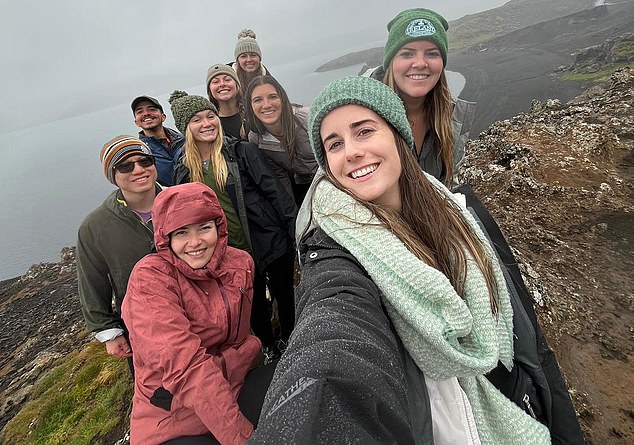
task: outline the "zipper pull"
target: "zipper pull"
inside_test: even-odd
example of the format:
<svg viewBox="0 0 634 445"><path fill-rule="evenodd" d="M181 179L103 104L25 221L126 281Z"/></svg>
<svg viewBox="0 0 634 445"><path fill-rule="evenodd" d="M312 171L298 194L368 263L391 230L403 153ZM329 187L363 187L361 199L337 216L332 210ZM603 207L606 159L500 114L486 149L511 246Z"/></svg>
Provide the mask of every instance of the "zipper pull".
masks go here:
<svg viewBox="0 0 634 445"><path fill-rule="evenodd" d="M536 415L530 402L530 398L528 394L524 394L522 400L526 407L526 408L531 416L535 419L537 419Z"/></svg>

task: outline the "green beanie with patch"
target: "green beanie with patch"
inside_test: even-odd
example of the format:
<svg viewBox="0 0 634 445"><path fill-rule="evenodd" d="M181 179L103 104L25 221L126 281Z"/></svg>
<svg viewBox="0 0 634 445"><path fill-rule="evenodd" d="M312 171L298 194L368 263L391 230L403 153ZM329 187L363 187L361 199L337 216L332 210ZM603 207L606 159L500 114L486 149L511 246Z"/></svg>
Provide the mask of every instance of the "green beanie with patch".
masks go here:
<svg viewBox="0 0 634 445"><path fill-rule="evenodd" d="M431 10L423 8L414 8L402 11L393 19L388 23L387 27L389 34L384 49L383 67L386 71L392 59L399 49L407 43L418 40L427 40L432 42L437 45L441 53L445 68L447 64L447 59L448 45L446 32L449 26L446 20L439 14Z"/></svg>
<svg viewBox="0 0 634 445"><path fill-rule="evenodd" d="M177 128L184 136L188 124L192 117L198 112L206 110L210 110L217 114L218 114L216 106L205 97L194 95L188 95L185 91L175 90L170 96L169 101L172 113Z"/></svg>
<svg viewBox="0 0 634 445"><path fill-rule="evenodd" d="M400 98L391 88L379 81L368 77L356 76L349 76L334 81L321 91L311 105L308 120L309 140L317 162L321 168L326 168L325 151L322 141L320 131L321 124L325 116L333 110L344 105L353 104L362 106L375 112L394 128L413 151L415 146L413 137L404 106Z"/></svg>

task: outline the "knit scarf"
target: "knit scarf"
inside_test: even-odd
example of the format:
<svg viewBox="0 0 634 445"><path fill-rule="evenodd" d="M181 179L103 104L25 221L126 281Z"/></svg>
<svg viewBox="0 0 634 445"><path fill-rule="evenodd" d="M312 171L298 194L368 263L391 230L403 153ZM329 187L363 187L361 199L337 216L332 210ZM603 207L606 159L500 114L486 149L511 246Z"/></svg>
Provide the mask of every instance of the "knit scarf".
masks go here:
<svg viewBox="0 0 634 445"><path fill-rule="evenodd" d="M498 292L498 315L492 315L488 289L483 275L474 260L468 256L463 299L457 294L446 275L419 259L365 207L325 179L318 184L313 197L313 213L316 221L325 232L358 260L381 291L381 298L401 340L419 368L428 379L439 380L456 377L470 402L482 444L550 444L548 428L532 418L495 388L484 375L501 362L510 370L513 364L513 337L512 310L504 279L498 264L493 260L493 270ZM478 225L466 209L457 203L452 194L433 177L426 175L435 188L458 208L470 228L477 235L488 256L495 257Z"/></svg>

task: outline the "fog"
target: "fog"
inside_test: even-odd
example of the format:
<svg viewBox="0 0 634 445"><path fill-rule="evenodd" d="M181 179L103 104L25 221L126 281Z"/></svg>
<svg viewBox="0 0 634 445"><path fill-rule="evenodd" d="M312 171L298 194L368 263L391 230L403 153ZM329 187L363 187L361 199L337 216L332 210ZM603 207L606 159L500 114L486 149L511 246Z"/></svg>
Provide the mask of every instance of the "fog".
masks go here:
<svg viewBox="0 0 634 445"><path fill-rule="evenodd" d="M306 2L285 0L243 0L228 2L201 0L168 1L164 0L115 0L101 1L59 0L52 2L37 0L0 0L2 7L0 34L0 53L3 60L0 114L0 133L6 133L127 103L138 94L164 95L177 88L182 89L203 84L207 67L214 63L232 61L238 31L246 27L255 30L265 63L275 73L275 66L312 53L366 42L383 44L387 35L386 24L398 11L412 7L427 7L437 10L449 20L502 5L505 1L484 0L443 2L419 1L328 0Z"/></svg>
<svg viewBox="0 0 634 445"><path fill-rule="evenodd" d="M438 7L430 1L350 1L292 2L288 0L222 2L195 0L172 1L158 0L61 0L49 2L31 0L15 1L1 0L0 53L3 60L0 108L0 269L0 280L23 274L31 264L58 260L61 247L75 245L77 229L84 217L101 203L113 186L105 180L97 154L103 143L118 134L133 134L137 132L129 106L131 99L144 93L159 99L165 108L168 128L174 126L167 99L173 89L183 89L192 94L205 94L204 80L209 65L232 60L238 32L247 26L256 32L264 63L286 89L291 100L308 105L328 82L344 75L355 75L361 64L328 72L314 73L316 67L349 52L384 45L387 35L386 24L401 10L412 7ZM503 1L456 1L437 10L449 20L501 5ZM448 75L449 85L458 92L464 85L464 77L450 71Z"/></svg>

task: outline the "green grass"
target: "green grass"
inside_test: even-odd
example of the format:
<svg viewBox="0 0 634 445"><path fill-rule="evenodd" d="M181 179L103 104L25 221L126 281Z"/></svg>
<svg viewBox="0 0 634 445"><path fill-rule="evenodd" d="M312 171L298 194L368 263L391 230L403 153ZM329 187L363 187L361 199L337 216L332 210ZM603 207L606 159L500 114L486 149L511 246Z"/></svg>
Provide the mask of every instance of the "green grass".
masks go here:
<svg viewBox="0 0 634 445"><path fill-rule="evenodd" d="M70 354L56 367L36 383L27 402L22 409L6 426L4 430L3 445L26 445L30 444L55 445L67 444L76 445L103 443L103 438L116 428L123 430L129 421L128 414L133 388L127 361L113 358L107 355L104 346L94 342L85 345L82 350Z"/></svg>
<svg viewBox="0 0 634 445"><path fill-rule="evenodd" d="M616 56L624 58L631 58L634 54L634 41L622 41L617 45L613 48L612 53Z"/></svg>
<svg viewBox="0 0 634 445"><path fill-rule="evenodd" d="M566 81L584 82L587 81L595 81L607 79L613 73L618 69L624 67L628 67L634 69L634 62L623 64L616 64L608 66L604 69L596 72L584 73L566 73L561 75L561 80Z"/></svg>

